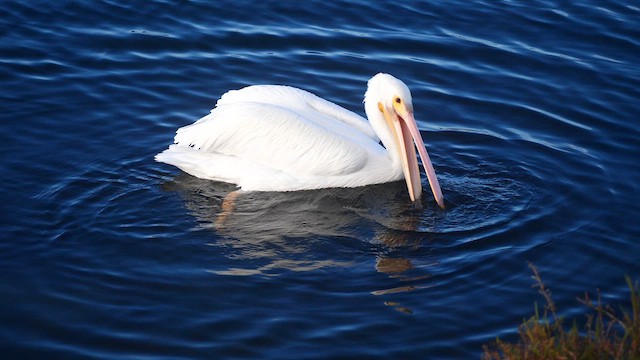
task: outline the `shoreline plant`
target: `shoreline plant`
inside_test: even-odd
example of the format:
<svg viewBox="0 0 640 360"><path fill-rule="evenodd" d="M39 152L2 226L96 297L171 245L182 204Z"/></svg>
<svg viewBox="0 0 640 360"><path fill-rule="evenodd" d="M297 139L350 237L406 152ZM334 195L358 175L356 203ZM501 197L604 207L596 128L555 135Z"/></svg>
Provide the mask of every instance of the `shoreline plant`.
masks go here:
<svg viewBox="0 0 640 360"><path fill-rule="evenodd" d="M546 301L541 314L538 304L534 304L534 315L525 321L518 327L519 339L516 343L506 342L498 338L489 345L484 345L482 359L486 360L523 359L529 360L572 359L623 359L640 360L640 286L636 280L635 284L627 275L626 281L630 291L630 309L621 307L617 312L611 305L603 305L599 289L594 301L586 291L583 297L578 297L578 301L586 306L591 311L586 316L583 331L579 330L578 322L574 319L570 328L565 327L565 319L558 315L558 310L552 297L550 289L546 287L536 267L530 262L529 267L533 273L532 277L535 281L534 286Z"/></svg>

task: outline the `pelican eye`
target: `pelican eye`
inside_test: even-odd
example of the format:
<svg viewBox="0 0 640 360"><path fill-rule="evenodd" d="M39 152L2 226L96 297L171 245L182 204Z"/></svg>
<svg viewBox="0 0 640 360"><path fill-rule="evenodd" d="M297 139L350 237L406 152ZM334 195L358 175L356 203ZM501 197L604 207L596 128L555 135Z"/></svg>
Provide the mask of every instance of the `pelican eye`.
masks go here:
<svg viewBox="0 0 640 360"><path fill-rule="evenodd" d="M396 97L395 100L396 103L400 104L402 101L399 97Z"/></svg>

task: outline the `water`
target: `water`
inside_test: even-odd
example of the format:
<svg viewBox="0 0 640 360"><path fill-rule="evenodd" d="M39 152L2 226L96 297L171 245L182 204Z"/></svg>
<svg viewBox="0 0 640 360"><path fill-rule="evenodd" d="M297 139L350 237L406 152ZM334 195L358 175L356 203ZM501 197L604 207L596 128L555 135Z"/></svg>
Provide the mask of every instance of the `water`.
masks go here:
<svg viewBox="0 0 640 360"><path fill-rule="evenodd" d="M541 300L532 288L528 260L538 266L564 316L581 316L583 308L574 297L600 287L606 301L619 305L628 295L623 276L640 277L639 212L640 8L635 2L583 1L579 6L548 0L526 2L474 0L402 4L395 2L220 2L172 1L138 2L4 1L0 7L1 150L0 229L0 348L5 358L423 358L478 358L483 345L497 336L517 340L516 327ZM205 115L224 91L252 84L273 83L302 87L361 114L366 80L381 70L404 80L412 90L417 119L449 205L444 212L428 200L419 212L410 205L402 182L355 189L336 189L291 193L254 193L238 198L234 211L224 211L222 202L232 185L201 180L152 159L172 141L175 129Z"/></svg>

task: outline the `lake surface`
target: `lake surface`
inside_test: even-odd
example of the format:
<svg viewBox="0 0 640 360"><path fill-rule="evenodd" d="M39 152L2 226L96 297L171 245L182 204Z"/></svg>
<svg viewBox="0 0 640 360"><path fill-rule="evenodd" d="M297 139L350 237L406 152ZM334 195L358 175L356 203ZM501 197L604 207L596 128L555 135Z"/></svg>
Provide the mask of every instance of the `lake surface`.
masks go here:
<svg viewBox="0 0 640 360"><path fill-rule="evenodd" d="M0 157L0 349L4 358L187 359L445 358L479 358L483 345L498 337L517 340L517 325L531 314L538 297L526 262L537 264L563 315L584 317L575 296L601 289L605 303L622 304L628 296L624 275L640 278L640 4L632 1L494 1L473 0L420 2L368 1L243 2L171 1L3 1L0 5L0 106L1 110ZM223 199L235 186L194 178L152 158L172 142L175 130L205 115L225 91L253 84L283 84L301 87L364 116L362 100L368 78L385 71L405 81L412 91L416 117L448 203L443 212L426 195L423 210L412 207L402 182L352 189L334 189L289 193L248 193L238 197L234 211L222 210Z"/></svg>

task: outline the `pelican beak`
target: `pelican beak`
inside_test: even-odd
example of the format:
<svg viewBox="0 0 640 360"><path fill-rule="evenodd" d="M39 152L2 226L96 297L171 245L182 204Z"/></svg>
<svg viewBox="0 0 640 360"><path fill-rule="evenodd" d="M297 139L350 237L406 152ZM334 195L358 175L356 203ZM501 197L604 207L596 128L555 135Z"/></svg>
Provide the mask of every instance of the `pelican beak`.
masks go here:
<svg viewBox="0 0 640 360"><path fill-rule="evenodd" d="M406 182L410 198L414 202L418 201L421 197L422 189L418 163L415 149L417 148L419 153L433 194L436 201L440 208L445 209L444 199L435 171L429 157L420 133L414 118L413 112L402 103L396 103L394 100L392 111L387 110L380 102L379 106L385 117L399 147L397 147L402 163L402 167Z"/></svg>

